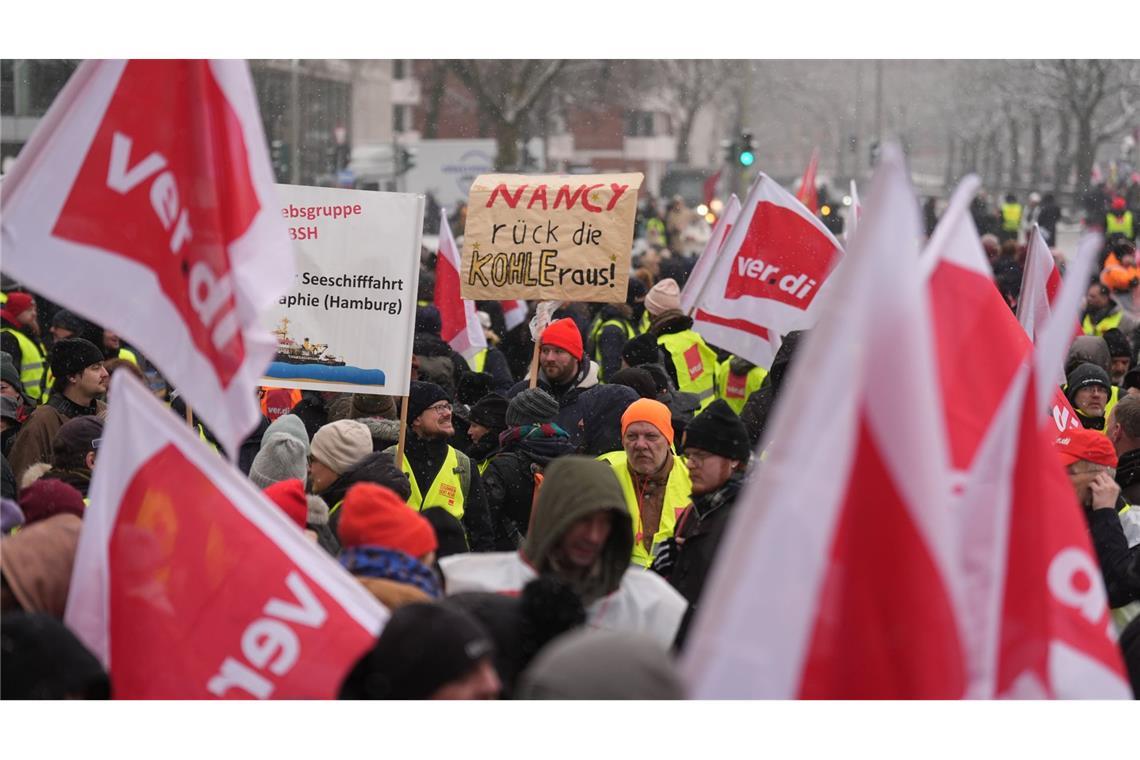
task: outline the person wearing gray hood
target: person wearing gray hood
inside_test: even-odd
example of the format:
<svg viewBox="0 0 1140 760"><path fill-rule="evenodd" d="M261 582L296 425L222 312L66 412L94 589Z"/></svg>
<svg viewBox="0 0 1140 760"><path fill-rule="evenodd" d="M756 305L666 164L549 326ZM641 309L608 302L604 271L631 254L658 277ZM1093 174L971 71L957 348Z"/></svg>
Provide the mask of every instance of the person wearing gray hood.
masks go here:
<svg viewBox="0 0 1140 760"><path fill-rule="evenodd" d="M1072 381L1068 379L1077 368L1086 363L1094 365L1104 371L1106 377L1111 377L1111 352L1103 337L1086 335L1074 338L1065 362L1066 385L1062 390L1072 403L1070 387ZM1119 399L1121 388L1109 381L1106 386L1108 396L1101 417L1106 420Z"/></svg>
<svg viewBox="0 0 1140 760"><path fill-rule="evenodd" d="M535 700L568 700L572 699L605 700L678 700L684 698L681 678L668 652L656 641L642 634L619 631L580 629L560 636L542 650L520 678L515 698Z"/></svg>
<svg viewBox="0 0 1140 760"><path fill-rule="evenodd" d="M519 551L452 555L439 561L448 595L476 591L515 594L538 575L554 574L576 591L586 609L588 622L592 627L648 634L663 647L671 647L687 605L683 597L656 574L629 564L633 543L632 521L618 480L605 462L569 454L552 461L545 471L525 541Z"/></svg>

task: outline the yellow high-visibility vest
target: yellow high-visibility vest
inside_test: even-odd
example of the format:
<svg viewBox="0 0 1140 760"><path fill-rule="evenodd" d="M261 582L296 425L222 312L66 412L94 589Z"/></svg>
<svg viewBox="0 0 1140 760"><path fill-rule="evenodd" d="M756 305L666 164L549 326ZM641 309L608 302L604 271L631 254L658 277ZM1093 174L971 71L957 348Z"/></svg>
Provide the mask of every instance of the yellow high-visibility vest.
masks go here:
<svg viewBox="0 0 1140 760"><path fill-rule="evenodd" d="M739 415L748 399L761 385L768 372L763 368L758 366L754 367L745 375L735 375L731 370L731 362L735 357L731 356L718 366L717 377L717 397L726 401L735 413Z"/></svg>
<svg viewBox="0 0 1140 760"><path fill-rule="evenodd" d="M120 348L118 354L117 358L128 361L141 368L138 361L137 356L133 351L125 348Z"/></svg>
<svg viewBox="0 0 1140 760"><path fill-rule="evenodd" d="M473 372L480 373L484 371L488 350L487 348L484 348L467 360L469 366Z"/></svg>
<svg viewBox="0 0 1140 760"><path fill-rule="evenodd" d="M20 348L21 353L20 362L21 367L20 380L24 388L25 393L31 398L41 403L46 402L48 393L45 381L45 362L46 350L19 330L4 326L0 331L14 336Z"/></svg>
<svg viewBox="0 0 1140 760"><path fill-rule="evenodd" d="M707 345L699 334L690 329L676 333L665 334L658 337L657 343L665 349L673 363L676 371L679 391L696 394L700 400L699 409L703 409L715 399L716 365L716 355Z"/></svg>
<svg viewBox="0 0 1140 760"><path fill-rule="evenodd" d="M464 512L465 496L461 479L459 461L456 450L449 446L447 455L438 473L426 492L421 491L406 455L402 457L401 468L408 477L412 493L406 503L418 512L431 507L442 507L456 518L461 520Z"/></svg>
<svg viewBox="0 0 1140 760"><path fill-rule="evenodd" d="M1131 211L1125 211L1123 215L1119 216L1113 213L1109 213L1106 217L1106 236L1117 233L1122 234L1129 239L1132 239L1134 230L1133 223L1133 215Z"/></svg>
<svg viewBox="0 0 1140 760"><path fill-rule="evenodd" d="M1002 219L1002 229L1007 232L1018 232L1022 213L1022 205L1015 203L1006 203L1001 207Z"/></svg>
<svg viewBox="0 0 1140 760"><path fill-rule="evenodd" d="M628 465L627 454L623 451L614 451L596 457L610 465L621 486L633 524L634 544L631 562L647 568L652 562L652 548L673 535L677 519L691 500L691 481L687 467L681 458L671 453L674 459L667 483L658 528L654 535L650 550L646 550L643 544L644 531L637 494Z"/></svg>
<svg viewBox="0 0 1140 760"><path fill-rule="evenodd" d="M1090 317L1086 315L1083 320L1082 325L1083 332L1087 335L1100 336L1109 329L1119 328L1123 315L1123 309L1102 319L1094 325L1091 321Z"/></svg>

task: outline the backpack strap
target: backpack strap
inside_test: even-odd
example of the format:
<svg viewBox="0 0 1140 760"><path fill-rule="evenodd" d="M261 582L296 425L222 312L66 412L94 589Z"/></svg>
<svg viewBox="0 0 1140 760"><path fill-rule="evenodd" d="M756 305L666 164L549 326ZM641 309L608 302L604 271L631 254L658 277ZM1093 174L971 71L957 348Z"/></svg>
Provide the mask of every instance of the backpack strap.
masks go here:
<svg viewBox="0 0 1140 760"><path fill-rule="evenodd" d="M457 466L455 470L460 476L461 489L465 500L469 499L471 475L471 460L467 455L458 449L454 449L457 460Z"/></svg>

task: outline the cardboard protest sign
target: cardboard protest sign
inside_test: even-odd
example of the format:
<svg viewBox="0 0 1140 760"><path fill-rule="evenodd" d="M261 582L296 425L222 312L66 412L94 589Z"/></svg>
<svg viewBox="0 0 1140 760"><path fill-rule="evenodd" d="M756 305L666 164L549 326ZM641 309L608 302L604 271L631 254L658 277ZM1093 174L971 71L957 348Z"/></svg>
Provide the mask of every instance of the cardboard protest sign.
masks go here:
<svg viewBox="0 0 1140 760"><path fill-rule="evenodd" d="M388 611L244 477L241 472L214 453L138 381L121 369L112 379L108 417L73 570L64 621L109 670L117 699L328 699L336 697L343 679L363 652L372 646L388 617Z"/></svg>
<svg viewBox="0 0 1140 760"><path fill-rule="evenodd" d="M471 186L462 255L461 296L473 300L521 299L602 302L623 302L626 297L637 196L643 177L640 173L604 175L480 175Z"/></svg>
<svg viewBox="0 0 1140 760"><path fill-rule="evenodd" d="M295 246L296 274L291 288L266 315L266 323L277 339L277 353L266 371L262 385L313 390L399 395L407 393L418 282L424 197L417 195L303 186L279 185L281 212Z"/></svg>

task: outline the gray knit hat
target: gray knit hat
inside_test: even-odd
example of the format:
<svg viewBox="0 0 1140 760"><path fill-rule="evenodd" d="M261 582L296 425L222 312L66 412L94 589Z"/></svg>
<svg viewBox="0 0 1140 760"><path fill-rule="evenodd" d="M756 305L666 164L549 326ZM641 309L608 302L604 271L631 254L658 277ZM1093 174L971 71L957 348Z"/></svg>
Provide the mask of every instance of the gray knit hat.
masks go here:
<svg viewBox="0 0 1140 760"><path fill-rule="evenodd" d="M517 426L531 424L540 424L553 422L559 411L559 403L545 391L540 388L531 388L521 392L511 399L506 412L505 419L507 426Z"/></svg>
<svg viewBox="0 0 1140 760"><path fill-rule="evenodd" d="M280 481L295 478L306 484L307 478L307 447L289 433L276 432L263 437L261 448L253 460L249 474L249 478L260 490Z"/></svg>

